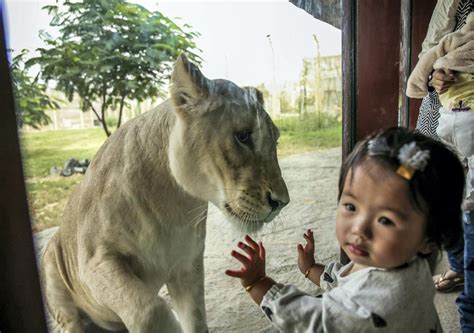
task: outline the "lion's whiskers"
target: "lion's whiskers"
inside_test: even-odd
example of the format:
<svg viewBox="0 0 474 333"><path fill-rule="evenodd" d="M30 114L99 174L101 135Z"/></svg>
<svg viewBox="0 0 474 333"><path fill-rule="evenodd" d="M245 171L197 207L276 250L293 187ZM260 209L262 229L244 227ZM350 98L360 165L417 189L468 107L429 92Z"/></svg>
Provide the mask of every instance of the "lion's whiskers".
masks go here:
<svg viewBox="0 0 474 333"><path fill-rule="evenodd" d="M192 219L190 223L192 227L196 227L201 223L205 221L206 221L208 215L207 210L207 206L206 209L205 209L196 215L195 218Z"/></svg>
<svg viewBox="0 0 474 333"><path fill-rule="evenodd" d="M206 202L205 204L198 206L195 208L188 210L187 214L192 214L192 213L200 210L201 209L206 208L208 207L208 203Z"/></svg>
<svg viewBox="0 0 474 333"><path fill-rule="evenodd" d="M225 218L227 212L227 217L234 218L240 222L236 225L239 233L251 233L255 235L258 235L260 231L259 224L255 224L263 222L257 222L257 216L255 211L248 211L249 207L246 208L239 205L240 201L237 197L236 199L227 201L221 201L220 207L225 207L225 205L230 205L233 209L222 211L218 206L205 204L201 205L189 210L187 213L194 215L190 222L191 226L196 227L205 222L208 217L216 216L216 214L224 214L222 218ZM272 232L276 231L277 225L285 225L288 219L285 213L282 211L271 221L266 223L266 229L270 228Z"/></svg>

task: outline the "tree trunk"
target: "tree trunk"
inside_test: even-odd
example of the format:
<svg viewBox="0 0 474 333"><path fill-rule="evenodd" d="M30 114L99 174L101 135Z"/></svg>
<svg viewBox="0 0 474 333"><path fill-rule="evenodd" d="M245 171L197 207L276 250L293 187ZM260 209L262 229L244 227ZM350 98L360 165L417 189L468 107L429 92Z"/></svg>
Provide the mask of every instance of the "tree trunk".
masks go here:
<svg viewBox="0 0 474 333"><path fill-rule="evenodd" d="M107 126L105 116L105 107L103 104L101 108L102 119L100 120L103 128L108 138L111 134Z"/></svg>
<svg viewBox="0 0 474 333"><path fill-rule="evenodd" d="M97 119L101 124L108 138L111 134L110 131L109 131L105 121L105 113L104 102L103 105L101 107L101 111L102 117L100 116L93 106L93 105L89 100L85 100L89 105L91 109L95 115Z"/></svg>
<svg viewBox="0 0 474 333"><path fill-rule="evenodd" d="M125 99L125 95L122 95L121 102L120 100L119 112L119 116L117 126L116 128L118 129L121 126L122 118L124 103Z"/></svg>
<svg viewBox="0 0 474 333"><path fill-rule="evenodd" d="M107 126L106 121L106 116L105 114L107 106L106 105L106 91L105 86L104 86L102 98L101 113L101 120L102 126L108 138L111 134Z"/></svg>

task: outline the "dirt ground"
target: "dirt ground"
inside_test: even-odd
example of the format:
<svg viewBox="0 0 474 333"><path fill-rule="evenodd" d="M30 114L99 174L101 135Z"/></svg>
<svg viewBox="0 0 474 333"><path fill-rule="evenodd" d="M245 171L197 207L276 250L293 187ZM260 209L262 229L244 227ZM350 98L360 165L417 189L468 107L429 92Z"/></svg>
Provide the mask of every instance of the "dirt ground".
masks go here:
<svg viewBox="0 0 474 333"><path fill-rule="evenodd" d="M291 202L274 221L265 226L254 238L263 241L267 251L267 274L279 282L293 284L310 293L317 292L316 286L312 284L298 271L296 245L303 242L302 235L307 228L312 228L315 236L317 261L324 263L338 259L339 249L334 233L335 213L337 194L337 184L341 159L341 148L320 151L296 155L285 158L280 161L283 176L288 186ZM268 321L242 288L238 279L232 279L224 274L225 268L238 268L238 263L230 255L231 250L235 248L237 243L244 235L227 223L221 214L215 207L211 207L208 219L208 224L205 257L206 280L205 285L208 324L210 332L266 332L275 332ZM447 333L459 330L454 302L455 294L438 295L436 300L440 313L441 322ZM40 248L54 230L50 230L36 236ZM160 292L163 297L169 298L165 289Z"/></svg>
<svg viewBox="0 0 474 333"><path fill-rule="evenodd" d="M267 274L279 282L296 284L308 292L315 292L315 286L308 282L299 271L297 267L297 244L304 241L302 235L307 228L313 228L316 244L316 255L321 263L337 259L339 250L334 233L334 223L337 194L337 181L341 157L340 148L290 156L280 161L283 177L287 184L291 202L272 223L264 227L254 238L262 241L267 251ZM270 322L266 319L241 286L239 280L228 277L223 273L226 268L239 267L237 261L230 256L231 250L236 248L237 241L241 239L241 234L237 231L229 229L220 213L214 208L209 218L205 257L206 281L206 302L210 332L272 332Z"/></svg>

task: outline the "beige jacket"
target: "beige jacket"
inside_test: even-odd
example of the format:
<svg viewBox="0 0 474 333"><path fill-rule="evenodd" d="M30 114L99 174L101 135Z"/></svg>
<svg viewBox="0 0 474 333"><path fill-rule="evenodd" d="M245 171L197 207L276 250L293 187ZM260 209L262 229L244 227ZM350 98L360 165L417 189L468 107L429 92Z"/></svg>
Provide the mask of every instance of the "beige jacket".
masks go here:
<svg viewBox="0 0 474 333"><path fill-rule="evenodd" d="M450 33L443 37L437 45L433 47L423 54L411 74L408 81L406 94L410 97L415 98L422 98L428 94L427 82L429 74L435 69L447 69L467 73L474 73L474 13L471 13L466 20L466 25L460 30Z"/></svg>
<svg viewBox="0 0 474 333"><path fill-rule="evenodd" d="M458 6L459 6L460 0L438 0L436 5L434 9L430 20L425 38L422 44L422 50L418 56L419 59L430 49L438 44L441 39L448 34L454 31L456 24L456 14Z"/></svg>

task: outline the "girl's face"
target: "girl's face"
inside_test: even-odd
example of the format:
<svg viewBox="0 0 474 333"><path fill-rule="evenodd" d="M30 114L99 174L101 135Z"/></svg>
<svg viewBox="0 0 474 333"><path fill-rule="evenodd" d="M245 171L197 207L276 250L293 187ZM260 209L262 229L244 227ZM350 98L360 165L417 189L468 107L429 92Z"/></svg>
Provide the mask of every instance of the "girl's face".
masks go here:
<svg viewBox="0 0 474 333"><path fill-rule="evenodd" d="M419 252L426 253L430 250L425 233L427 221L425 215L414 206L410 199L408 181L398 175L394 171L386 169L370 159L349 172L345 180L343 191L338 205L336 221L336 233L339 244L352 261L361 266L368 266L384 268L394 268L408 262Z"/></svg>

